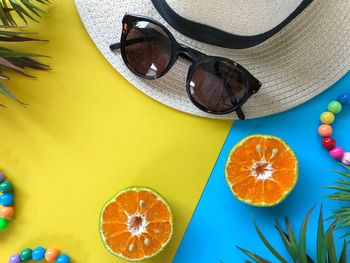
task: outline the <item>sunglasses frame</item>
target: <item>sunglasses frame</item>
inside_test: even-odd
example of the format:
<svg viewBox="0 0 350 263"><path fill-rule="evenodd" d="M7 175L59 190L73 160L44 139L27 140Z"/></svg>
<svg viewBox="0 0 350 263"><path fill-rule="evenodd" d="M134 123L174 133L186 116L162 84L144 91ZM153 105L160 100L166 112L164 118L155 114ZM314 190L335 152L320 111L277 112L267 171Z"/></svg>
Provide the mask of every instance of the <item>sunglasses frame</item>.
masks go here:
<svg viewBox="0 0 350 263"><path fill-rule="evenodd" d="M228 114L234 112L238 115L239 119L244 120L245 118L244 114L241 108L249 99L253 94L257 93L262 85L262 83L258 80L246 69L234 61L227 58L215 56L209 56L185 45L178 43L178 42L173 35L165 26L149 17L131 14L126 13L122 21L123 26L120 43L110 45L110 49L113 51L120 49L123 61L131 72L140 77L151 80L159 78L167 74L174 65L179 57L180 57L192 63L188 71L186 82L186 88L187 94L193 104L201 110L209 114L222 115ZM233 107L224 111L215 111L208 109L196 101L193 97L190 91L190 83L196 68L203 63L210 61L223 61L229 63L247 79L247 89L242 99ZM133 69L129 63L125 51L126 43L126 39L130 30L133 28L134 23L141 22L149 22L161 28L167 35L171 41L172 45L171 56L169 63L165 69L155 76L147 76L140 74Z"/></svg>

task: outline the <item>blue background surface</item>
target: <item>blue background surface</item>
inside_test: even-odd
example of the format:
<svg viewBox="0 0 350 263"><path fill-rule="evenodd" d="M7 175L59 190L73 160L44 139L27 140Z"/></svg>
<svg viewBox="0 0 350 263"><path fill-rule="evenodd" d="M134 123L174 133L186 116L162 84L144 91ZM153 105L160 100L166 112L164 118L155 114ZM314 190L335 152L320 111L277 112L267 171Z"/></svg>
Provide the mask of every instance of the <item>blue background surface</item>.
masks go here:
<svg viewBox="0 0 350 263"><path fill-rule="evenodd" d="M235 247L237 245L257 253L273 262L278 262L264 246L255 231L252 222L254 217L268 239L282 254L287 255L283 245L273 226L274 220L278 219L282 224L285 216L289 217L296 232L298 233L303 220L308 211L316 204L319 204L314 211L309 225L308 242L308 249L314 259L316 252L315 245L319 207L323 203L325 218L331 214L330 210L338 207L339 203L326 199L322 195L332 194L332 190L323 189L322 186L328 186L334 184L336 177L330 170L339 170L346 171L336 161L332 160L325 149L321 147L321 138L317 133L317 129L320 124L319 117L331 100L335 100L339 94L346 91L350 93L350 72L332 87L312 100L292 110L273 116L252 120L235 122L225 143L198 205L173 262L177 263L192 262L210 263L221 262L241 262L248 258ZM278 136L287 142L294 150L299 159L300 167L300 176L297 186L290 196L281 204L272 208L257 208L246 205L234 199L225 180L224 169L227 157L231 149L238 141L251 134L266 134ZM350 107L348 107L339 114L333 126L334 130L333 135L337 141L345 150L350 151ZM342 240L337 239L338 254L342 245ZM326 228L329 222L324 222ZM342 233L336 232L338 237Z"/></svg>

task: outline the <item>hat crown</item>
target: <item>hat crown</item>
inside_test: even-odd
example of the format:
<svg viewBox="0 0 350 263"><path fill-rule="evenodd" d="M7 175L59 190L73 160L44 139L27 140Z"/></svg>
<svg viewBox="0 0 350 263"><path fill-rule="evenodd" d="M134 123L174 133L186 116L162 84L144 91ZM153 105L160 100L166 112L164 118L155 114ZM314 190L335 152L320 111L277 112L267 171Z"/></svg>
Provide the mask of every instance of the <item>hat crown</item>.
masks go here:
<svg viewBox="0 0 350 263"><path fill-rule="evenodd" d="M185 18L193 21L199 23L214 27L232 34L246 36L252 36L262 34L276 27L282 22L291 14L292 14L303 1L304 0L219 0L165 0L168 4L176 13Z"/></svg>

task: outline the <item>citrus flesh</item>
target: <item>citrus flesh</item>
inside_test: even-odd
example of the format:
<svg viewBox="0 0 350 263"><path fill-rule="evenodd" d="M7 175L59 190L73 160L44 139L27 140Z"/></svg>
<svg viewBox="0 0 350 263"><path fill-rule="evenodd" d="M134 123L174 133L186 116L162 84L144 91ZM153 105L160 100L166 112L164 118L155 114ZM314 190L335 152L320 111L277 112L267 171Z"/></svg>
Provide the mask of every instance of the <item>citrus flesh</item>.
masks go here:
<svg viewBox="0 0 350 263"><path fill-rule="evenodd" d="M166 200L153 190L145 187L131 187L120 192L108 202L102 210L100 222L100 231L102 239L107 249L114 255L130 261L139 261L154 256L164 249L172 237L173 227L172 215Z"/></svg>
<svg viewBox="0 0 350 263"><path fill-rule="evenodd" d="M232 150L228 158L225 169L226 180L234 196L245 203L255 206L273 206L278 204L284 200L293 189L298 179L298 161L292 149L281 139L273 136L261 135L252 135L239 142Z"/></svg>

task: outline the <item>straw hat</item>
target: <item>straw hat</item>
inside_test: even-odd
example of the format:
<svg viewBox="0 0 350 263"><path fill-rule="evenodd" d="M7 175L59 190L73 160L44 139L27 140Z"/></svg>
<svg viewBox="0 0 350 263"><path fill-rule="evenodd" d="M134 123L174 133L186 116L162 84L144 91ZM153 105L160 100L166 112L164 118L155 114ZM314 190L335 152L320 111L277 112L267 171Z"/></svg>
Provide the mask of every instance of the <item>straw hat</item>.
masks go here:
<svg viewBox="0 0 350 263"><path fill-rule="evenodd" d="M235 113L221 116L207 114L196 108L187 96L185 82L189 64L180 58L169 73L156 80L145 80L136 76L127 69L120 54L110 51L109 45L120 40L122 16L127 13L149 16L167 26L178 41L209 55L226 57L241 64L263 83L262 88L242 107L247 119L274 114L293 108L321 93L348 72L350 68L350 0L331 1L327 0L315 0L311 3L304 4L311 1L293 0L162 0L101 0L97 3L89 0L75 0L81 19L94 42L114 68L137 88L154 99L168 106L187 113L214 118L237 119ZM187 28L176 23L172 14L196 25L215 27L219 33L216 38L206 38L191 27ZM225 36L243 40L234 50L231 41L227 46L232 48L219 47L225 45Z"/></svg>

